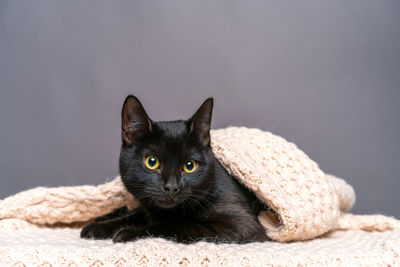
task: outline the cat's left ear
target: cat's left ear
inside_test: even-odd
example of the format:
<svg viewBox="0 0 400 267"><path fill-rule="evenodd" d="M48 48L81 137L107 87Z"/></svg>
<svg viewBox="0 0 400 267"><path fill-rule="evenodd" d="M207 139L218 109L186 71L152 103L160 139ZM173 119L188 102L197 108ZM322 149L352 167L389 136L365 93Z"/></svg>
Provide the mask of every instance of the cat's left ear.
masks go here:
<svg viewBox="0 0 400 267"><path fill-rule="evenodd" d="M200 140L203 145L209 145L210 141L210 133L211 121L213 105L213 98L208 98L208 99L204 101L204 102L196 112L191 118L189 121L190 121L190 134L195 134Z"/></svg>
<svg viewBox="0 0 400 267"><path fill-rule="evenodd" d="M125 144L129 145L133 143L136 139L149 133L152 131L152 125L151 121L143 107L141 103L135 96L130 95L124 100L123 108L121 113L122 117L122 139Z"/></svg>

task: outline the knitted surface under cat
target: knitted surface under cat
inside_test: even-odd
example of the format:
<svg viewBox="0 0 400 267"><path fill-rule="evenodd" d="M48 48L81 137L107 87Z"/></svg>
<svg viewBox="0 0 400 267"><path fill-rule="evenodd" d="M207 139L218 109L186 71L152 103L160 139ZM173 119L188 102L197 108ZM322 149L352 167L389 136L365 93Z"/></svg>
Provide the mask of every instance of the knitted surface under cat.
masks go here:
<svg viewBox="0 0 400 267"><path fill-rule="evenodd" d="M263 211L258 218L267 230L267 234L271 239L283 242L288 241L304 240L317 237L331 230L340 229L390 230L395 229L400 229L400 222L394 219L382 216L344 216L343 212L347 211L354 204L355 196L353 189L341 179L325 174L319 168L317 164L293 144L278 136L256 129L231 127L225 129L215 130L211 132L212 147L215 154L229 172L250 189L255 192L259 199L266 203L274 211ZM115 180L99 186L82 186L51 188L36 188L14 195L0 202L0 219L11 218L18 218L37 224L71 223L86 221L102 215L122 206L127 205L133 208L138 204L123 186L118 176Z"/></svg>
<svg viewBox="0 0 400 267"><path fill-rule="evenodd" d="M340 266L400 266L400 231L369 232L358 230L337 231L331 232L319 238L306 241L292 242L288 243L272 242L241 244L217 244L201 242L188 245L176 243L158 238L146 238L134 242L113 244L111 240L89 240L80 238L80 228L74 228L40 227L18 219L6 219L0 221L0 266Z"/></svg>

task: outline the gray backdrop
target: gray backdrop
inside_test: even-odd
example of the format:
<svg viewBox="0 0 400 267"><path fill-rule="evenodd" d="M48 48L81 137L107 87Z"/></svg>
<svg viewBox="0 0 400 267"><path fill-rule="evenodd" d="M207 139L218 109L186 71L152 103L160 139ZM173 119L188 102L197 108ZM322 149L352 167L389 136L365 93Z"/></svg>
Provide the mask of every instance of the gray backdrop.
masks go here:
<svg viewBox="0 0 400 267"><path fill-rule="evenodd" d="M357 201L354 211L358 213L381 213L400 217L399 203L400 127L400 2L395 0L277 1L120 1L3 1L0 7L0 198L37 186L98 184L118 174L117 164L120 142L120 109L125 96L131 92L139 97L154 120L188 118L208 95L215 98L213 128L231 125L256 127L279 134L294 142L320 164L322 170L345 178L356 189Z"/></svg>

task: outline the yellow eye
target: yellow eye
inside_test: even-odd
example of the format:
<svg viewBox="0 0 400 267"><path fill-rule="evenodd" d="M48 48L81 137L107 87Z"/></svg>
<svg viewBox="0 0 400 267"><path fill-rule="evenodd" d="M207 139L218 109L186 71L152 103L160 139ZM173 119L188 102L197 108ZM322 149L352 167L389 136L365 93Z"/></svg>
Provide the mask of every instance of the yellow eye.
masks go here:
<svg viewBox="0 0 400 267"><path fill-rule="evenodd" d="M159 161L157 157L153 156L147 156L145 159L145 164L147 168L152 170L158 168L160 164L159 165Z"/></svg>
<svg viewBox="0 0 400 267"><path fill-rule="evenodd" d="M187 173L191 173L195 171L197 167L197 163L193 160L191 160L187 162L183 165L183 170Z"/></svg>

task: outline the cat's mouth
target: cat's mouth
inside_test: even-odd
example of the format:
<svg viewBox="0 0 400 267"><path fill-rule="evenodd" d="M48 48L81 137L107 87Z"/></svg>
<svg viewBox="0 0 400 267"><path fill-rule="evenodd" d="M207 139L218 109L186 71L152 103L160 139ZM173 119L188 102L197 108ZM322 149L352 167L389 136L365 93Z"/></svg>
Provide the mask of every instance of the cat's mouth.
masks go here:
<svg viewBox="0 0 400 267"><path fill-rule="evenodd" d="M173 197L167 196L165 197L159 198L156 202L157 205L162 208L167 209L175 207L175 206L181 202L177 197Z"/></svg>

